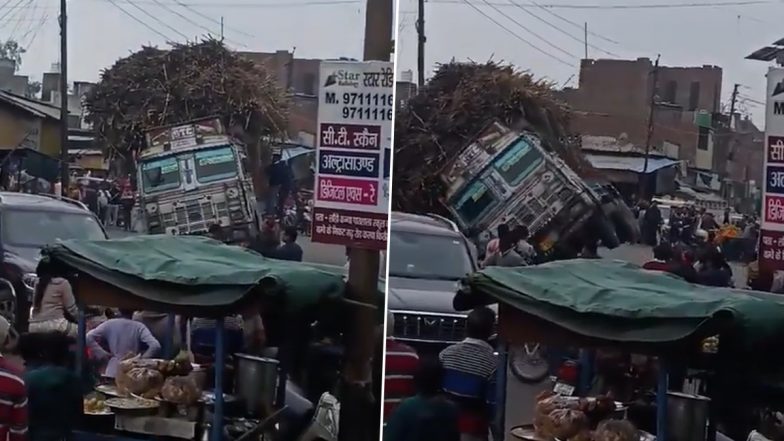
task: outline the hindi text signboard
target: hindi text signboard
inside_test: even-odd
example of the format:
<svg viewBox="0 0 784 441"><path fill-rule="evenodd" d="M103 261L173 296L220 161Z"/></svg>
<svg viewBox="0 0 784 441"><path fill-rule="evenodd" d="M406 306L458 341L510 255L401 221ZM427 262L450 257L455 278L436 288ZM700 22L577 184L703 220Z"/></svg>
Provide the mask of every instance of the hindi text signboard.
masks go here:
<svg viewBox="0 0 784 441"><path fill-rule="evenodd" d="M767 76L765 157L764 180L762 203L761 230L759 248L760 268L769 271L784 270L784 94L784 68L778 67L770 67Z"/></svg>
<svg viewBox="0 0 784 441"><path fill-rule="evenodd" d="M312 239L316 242L338 244L358 248L386 250L389 201L389 170L394 100L393 64L388 62L373 62L331 61L321 63L318 120L317 152Z"/></svg>

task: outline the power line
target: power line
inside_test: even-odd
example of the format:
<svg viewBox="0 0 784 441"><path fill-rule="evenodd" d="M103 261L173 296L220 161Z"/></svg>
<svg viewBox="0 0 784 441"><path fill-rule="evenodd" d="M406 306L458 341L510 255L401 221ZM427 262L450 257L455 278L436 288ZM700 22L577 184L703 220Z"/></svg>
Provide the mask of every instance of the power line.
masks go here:
<svg viewBox="0 0 784 441"><path fill-rule="evenodd" d="M189 5L188 4L178 0L174 0L176 4L190 11L204 19L210 21L214 24L223 25L220 21L215 19L215 18L202 13ZM226 29L231 30L236 33L242 35L252 38L257 38L253 35L238 29L233 29L227 26Z"/></svg>
<svg viewBox="0 0 784 441"><path fill-rule="evenodd" d="M526 7L520 4L515 2L515 0L509 0L514 4L520 9L526 13L532 16L536 19L542 22L563 34L578 42L582 43L586 43L589 47L606 54L615 57L620 58L620 56L589 43L580 38L575 36L559 27L547 20L537 15L532 12Z"/></svg>
<svg viewBox="0 0 784 441"><path fill-rule="evenodd" d="M40 31L49 19L49 13L47 10L43 15L40 22L32 32L32 34L29 42L26 47L32 47L32 46L36 39Z"/></svg>
<svg viewBox="0 0 784 441"><path fill-rule="evenodd" d="M199 2L174 2L181 6L186 5L189 7L210 8L289 8L307 6L313 6L350 5L363 4L363 0L305 0L301 1L266 3L237 2L223 3L213 1ZM151 0L143 0L131 2L131 0L114 0L119 3L129 3L146 4L151 5L155 3Z"/></svg>
<svg viewBox="0 0 784 441"><path fill-rule="evenodd" d="M139 6L133 1L129 1L128 3L151 19L157 22L170 30L176 34L177 34L187 41L188 40L188 36L184 34L172 26L156 17L156 16L150 13L143 8Z"/></svg>
<svg viewBox="0 0 784 441"><path fill-rule="evenodd" d="M531 1L536 7L540 8L545 12L561 20L578 28L582 28L582 25L567 18L547 8L532 0ZM589 30L588 34L610 43L618 45L619 42L597 33L593 32Z"/></svg>
<svg viewBox="0 0 784 441"><path fill-rule="evenodd" d="M493 9L498 13L514 23L527 32L542 41L549 46L558 51L570 57L575 58L579 58L572 54L555 44L551 42L547 39L532 31L527 27L518 21L503 12L496 6L487 0L483 0L485 4L489 6Z"/></svg>
<svg viewBox="0 0 784 441"><path fill-rule="evenodd" d="M632 4L590 4L558 3L540 4L539 7L550 9L603 9L607 10L616 9L678 9L691 8L735 6L743 6L773 4L779 3L772 0L731 0L729 1L693 2L685 3L654 3ZM460 4L461 0L429 0L434 3L451 4ZM494 2L493 5L504 7L510 7L514 5L508 3ZM535 6L534 2L528 2L525 6Z"/></svg>
<svg viewBox="0 0 784 441"><path fill-rule="evenodd" d="M487 14L475 5L468 0L462 0L468 5L486 18L491 21L516 38L542 54L555 60L567 66L574 67L571 63L565 61L560 58L545 51L519 35L495 19L491 16Z"/></svg>
<svg viewBox="0 0 784 441"><path fill-rule="evenodd" d="M156 29L118 5L115 0L104 0L110 3L122 12L122 13L143 26L154 33L162 37L167 41L172 41L172 39Z"/></svg>
<svg viewBox="0 0 784 441"><path fill-rule="evenodd" d="M214 34L212 30L192 20L188 17L181 13L168 6L160 1L155 1L160 7L179 17L183 20L206 31L210 35ZM247 47L247 46L241 43L235 42L227 39L227 41L238 46Z"/></svg>
<svg viewBox="0 0 784 441"><path fill-rule="evenodd" d="M12 12L13 12L17 11L20 6L26 0L19 0L15 5L9 8L7 12L0 17L0 22L2 22L12 14ZM6 2L6 4L8 3L10 2Z"/></svg>
<svg viewBox="0 0 784 441"><path fill-rule="evenodd" d="M20 8L21 12L16 20L16 22L8 38L10 40L15 40L15 36L21 25L22 21L26 19L27 15L32 11L28 8L33 2L33 0L28 0L26 4L25 3L25 8ZM35 5L34 4L32 10L34 14L35 9Z"/></svg>

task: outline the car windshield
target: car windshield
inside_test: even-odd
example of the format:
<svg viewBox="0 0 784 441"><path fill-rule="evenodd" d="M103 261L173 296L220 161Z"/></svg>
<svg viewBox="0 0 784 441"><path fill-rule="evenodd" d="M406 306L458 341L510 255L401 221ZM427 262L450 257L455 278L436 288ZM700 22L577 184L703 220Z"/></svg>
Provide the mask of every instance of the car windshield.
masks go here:
<svg viewBox="0 0 784 441"><path fill-rule="evenodd" d="M390 236L389 253L389 276L426 279L451 280L459 280L472 272L471 258L467 248L461 240L455 237L425 234L393 230Z"/></svg>
<svg viewBox="0 0 784 441"><path fill-rule="evenodd" d="M492 192L482 181L477 180L469 185L456 200L454 208L464 223L470 225L495 203L496 199Z"/></svg>
<svg viewBox="0 0 784 441"><path fill-rule="evenodd" d="M543 163L543 158L538 149L532 146L525 137L521 138L493 161L493 166L496 170L507 183L511 185L518 185L538 166Z"/></svg>
<svg viewBox="0 0 784 441"><path fill-rule="evenodd" d="M41 248L46 245L54 243L60 240L75 239L98 240L106 239L105 233L95 218L91 214L54 212L46 211L6 210L3 214L2 219L3 241L8 244L23 247L34 247Z"/></svg>
<svg viewBox="0 0 784 441"><path fill-rule="evenodd" d="M233 150L229 147L199 151L194 154L197 180L202 183L208 183L237 176L237 166Z"/></svg>
<svg viewBox="0 0 784 441"><path fill-rule="evenodd" d="M143 189L145 193L152 193L164 190L177 188L180 184L180 169L178 160L174 157L169 157L142 163L142 179Z"/></svg>

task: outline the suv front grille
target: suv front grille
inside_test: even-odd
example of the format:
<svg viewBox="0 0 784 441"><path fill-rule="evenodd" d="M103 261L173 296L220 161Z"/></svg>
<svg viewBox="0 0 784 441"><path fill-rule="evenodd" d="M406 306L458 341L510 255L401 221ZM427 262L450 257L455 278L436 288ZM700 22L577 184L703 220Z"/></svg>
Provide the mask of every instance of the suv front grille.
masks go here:
<svg viewBox="0 0 784 441"><path fill-rule="evenodd" d="M466 317L462 316L450 315L426 314L410 312L394 312L394 337L403 341L407 340L414 341L448 343L458 342L464 339L466 335Z"/></svg>

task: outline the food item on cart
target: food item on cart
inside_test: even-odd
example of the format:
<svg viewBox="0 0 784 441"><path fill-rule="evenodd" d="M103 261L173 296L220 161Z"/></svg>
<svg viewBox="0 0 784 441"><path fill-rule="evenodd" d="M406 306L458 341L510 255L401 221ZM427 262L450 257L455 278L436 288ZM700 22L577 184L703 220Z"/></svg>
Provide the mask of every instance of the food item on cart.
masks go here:
<svg viewBox="0 0 784 441"><path fill-rule="evenodd" d="M130 410L153 409L159 407L159 403L154 400L134 397L128 398L122 398L118 397L116 398L112 398L105 401L106 406L113 409Z"/></svg>
<svg viewBox="0 0 784 441"><path fill-rule="evenodd" d="M556 439L561 440L568 440L582 432L588 430L588 421L586 415L582 412L578 410L561 408L552 411L546 415L539 414L535 416L534 423L536 433L538 437L544 440L551 441Z"/></svg>
<svg viewBox="0 0 784 441"><path fill-rule="evenodd" d="M601 421L611 417L616 409L615 401L609 396L601 395L594 398L581 398L579 402L579 410L585 413L590 423L591 427L595 427Z"/></svg>
<svg viewBox="0 0 784 441"><path fill-rule="evenodd" d="M191 362L191 356L189 352L185 351L181 351L173 360L169 360L161 363L160 370L164 376L184 376L189 374L193 369Z"/></svg>
<svg viewBox="0 0 784 441"><path fill-rule="evenodd" d="M195 382L191 377L181 376L167 378L161 390L161 396L165 401L177 404L190 405L195 404L201 397L201 392L198 388Z"/></svg>
<svg viewBox="0 0 784 441"><path fill-rule="evenodd" d="M565 397L549 391L542 393L537 397L537 401L535 409L537 414L547 415L554 410L559 409L568 409L577 410L579 407L579 401L575 400L570 397Z"/></svg>
<svg viewBox="0 0 784 441"><path fill-rule="evenodd" d="M637 429L629 422L625 420L606 420L599 424L596 431L594 433L594 441L637 441L639 437Z"/></svg>
<svg viewBox="0 0 784 441"><path fill-rule="evenodd" d="M106 404L105 400L101 399L97 397L93 397L84 399L83 404L84 414L105 414L110 413L110 409Z"/></svg>
<svg viewBox="0 0 784 441"><path fill-rule="evenodd" d="M129 367L131 368L119 369L116 379L117 391L123 395L130 394L139 395L147 398L151 398L157 396L164 382L164 378L160 371L146 367Z"/></svg>

